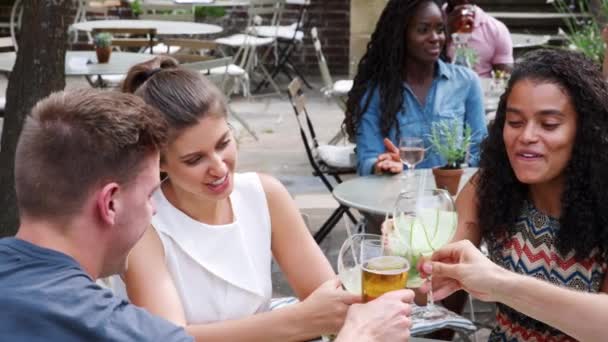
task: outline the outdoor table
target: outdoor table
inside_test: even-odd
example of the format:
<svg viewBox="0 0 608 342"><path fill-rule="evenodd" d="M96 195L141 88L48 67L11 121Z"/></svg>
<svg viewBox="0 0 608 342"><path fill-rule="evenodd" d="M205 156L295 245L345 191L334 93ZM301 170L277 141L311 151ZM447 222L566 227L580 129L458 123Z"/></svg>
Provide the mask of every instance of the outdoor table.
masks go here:
<svg viewBox="0 0 608 342"><path fill-rule="evenodd" d="M333 196L340 204L368 213L384 215L392 213L395 201L402 188L401 174L395 175L373 175L353 178L336 185L332 193ZM415 183L415 187L407 187L413 191L417 189L432 189L436 188L435 182L431 169L414 169L414 176L404 181L412 182L412 178ZM459 190L466 184L468 180L477 170L477 168L466 168L460 182Z"/></svg>
<svg viewBox="0 0 608 342"><path fill-rule="evenodd" d="M141 63L154 57L149 54L141 53L119 52L113 51L108 63L98 64L95 51L67 51L65 59L65 72L66 76L83 76L87 77L99 75L126 74L130 67L138 63ZM16 56L15 52L0 53L0 73L9 74L12 70L15 62ZM102 84L94 82L88 79L92 86L97 87Z"/></svg>
<svg viewBox="0 0 608 342"><path fill-rule="evenodd" d="M207 7L226 7L247 6L251 5L249 0L174 0L173 2L177 4L189 4Z"/></svg>
<svg viewBox="0 0 608 342"><path fill-rule="evenodd" d="M550 38L548 35L523 34L521 33L511 33L511 37L514 49L519 48L526 48L530 47L541 46L547 44Z"/></svg>
<svg viewBox="0 0 608 342"><path fill-rule="evenodd" d="M223 30L221 26L209 24L189 22L177 21L151 20L140 20L126 19L124 20L101 20L87 21L73 24L70 28L72 29L90 32L95 29L122 28L152 28L156 29L158 35L208 35L222 32Z"/></svg>

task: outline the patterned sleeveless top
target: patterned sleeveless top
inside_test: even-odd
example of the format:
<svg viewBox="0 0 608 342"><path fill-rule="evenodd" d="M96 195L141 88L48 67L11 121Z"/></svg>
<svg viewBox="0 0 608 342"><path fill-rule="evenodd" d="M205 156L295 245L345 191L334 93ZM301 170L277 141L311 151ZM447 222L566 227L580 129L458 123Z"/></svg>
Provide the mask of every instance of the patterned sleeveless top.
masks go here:
<svg viewBox="0 0 608 342"><path fill-rule="evenodd" d="M530 202L526 202L521 214L516 221L514 234L509 234L505 238L487 242L491 260L504 268L514 272L531 276L561 286L581 291L592 292L598 292L601 288L604 277L608 267L606 261L597 250L593 251L589 257L581 262L576 262L574 258L574 251L564 256L557 250L556 239L559 228L559 221L538 211ZM576 341L571 337L560 331L510 308L502 304L497 304L497 325L493 330L488 341L539 341Z"/></svg>

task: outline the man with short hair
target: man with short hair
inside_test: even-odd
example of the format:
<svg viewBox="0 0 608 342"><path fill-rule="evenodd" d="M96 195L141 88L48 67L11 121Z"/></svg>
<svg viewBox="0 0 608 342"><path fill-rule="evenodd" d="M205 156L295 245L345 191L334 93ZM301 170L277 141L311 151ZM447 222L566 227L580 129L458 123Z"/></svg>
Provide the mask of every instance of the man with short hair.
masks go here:
<svg viewBox="0 0 608 342"><path fill-rule="evenodd" d="M447 0L446 4L444 8L447 15L448 29L448 36L450 37L459 30L461 25L472 26L472 31L469 39L466 45L475 52L477 63L471 66L480 77L490 77L492 72L498 70L509 73L511 72L513 64L513 47L511 36L507 27L500 21L489 15L478 6L476 5L474 0ZM450 38L450 43L448 46L448 55L454 59L455 47Z"/></svg>
<svg viewBox="0 0 608 342"><path fill-rule="evenodd" d="M161 114L134 95L109 91L89 90L77 90L56 93L38 103L26 120L17 146L15 164L17 202L20 214L20 226L15 238L0 239L0 307L4 315L0 322L0 339L10 341L192 341L191 337L184 330L121 299L96 284L95 279L124 272L129 252L148 227L155 210L151 195L159 187L159 152L167 138L167 126ZM410 323L408 316L413 293L407 289L390 293L369 304L351 306L338 341L354 341L407 340Z"/></svg>

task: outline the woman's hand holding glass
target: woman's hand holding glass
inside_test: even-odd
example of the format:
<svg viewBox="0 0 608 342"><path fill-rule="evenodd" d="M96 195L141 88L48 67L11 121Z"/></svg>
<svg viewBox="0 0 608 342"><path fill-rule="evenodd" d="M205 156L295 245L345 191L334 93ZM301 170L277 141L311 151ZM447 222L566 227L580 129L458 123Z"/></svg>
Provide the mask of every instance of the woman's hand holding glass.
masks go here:
<svg viewBox="0 0 608 342"><path fill-rule="evenodd" d="M342 289L340 280L336 278L325 282L306 298L300 305L300 310L302 310L300 317L307 320L309 324L315 327L315 331L328 335L337 333L343 325L350 305L361 302L361 296L357 294L353 294Z"/></svg>

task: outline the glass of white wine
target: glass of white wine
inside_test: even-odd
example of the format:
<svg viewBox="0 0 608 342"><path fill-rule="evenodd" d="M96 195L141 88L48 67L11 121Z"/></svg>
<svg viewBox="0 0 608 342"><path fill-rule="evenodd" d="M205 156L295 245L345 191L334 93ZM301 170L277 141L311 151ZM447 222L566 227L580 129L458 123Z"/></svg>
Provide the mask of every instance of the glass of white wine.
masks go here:
<svg viewBox="0 0 608 342"><path fill-rule="evenodd" d="M414 173L414 169L417 164L421 162L424 158L425 152L424 142L421 138L413 137L402 137L399 141L399 148L400 158L402 162L408 167L407 173L404 173L403 178L409 178L413 177Z"/></svg>

